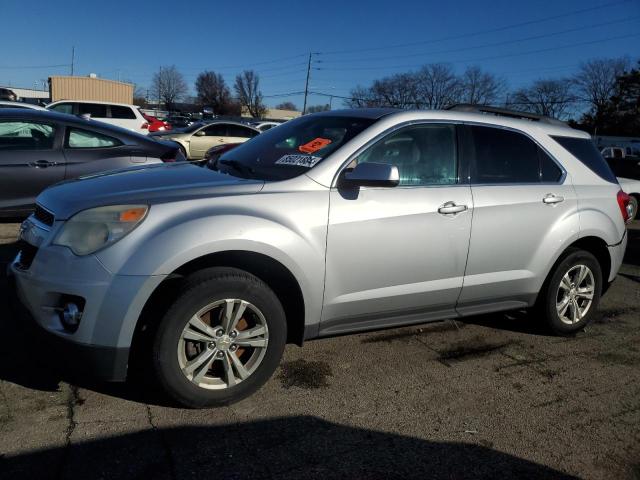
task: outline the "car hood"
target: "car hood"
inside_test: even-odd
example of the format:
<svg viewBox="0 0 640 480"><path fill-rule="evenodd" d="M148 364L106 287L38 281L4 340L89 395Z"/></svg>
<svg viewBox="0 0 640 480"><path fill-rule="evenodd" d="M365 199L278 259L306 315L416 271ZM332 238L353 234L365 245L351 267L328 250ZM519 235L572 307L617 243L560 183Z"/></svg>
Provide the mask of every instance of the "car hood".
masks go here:
<svg viewBox="0 0 640 480"><path fill-rule="evenodd" d="M66 220L78 212L93 207L122 204L157 204L199 198L257 193L263 188L264 180L248 180L217 172L187 163L175 163L173 164L159 164L113 171L84 177L59 183L47 189L38 196L37 203L53 213L58 220Z"/></svg>

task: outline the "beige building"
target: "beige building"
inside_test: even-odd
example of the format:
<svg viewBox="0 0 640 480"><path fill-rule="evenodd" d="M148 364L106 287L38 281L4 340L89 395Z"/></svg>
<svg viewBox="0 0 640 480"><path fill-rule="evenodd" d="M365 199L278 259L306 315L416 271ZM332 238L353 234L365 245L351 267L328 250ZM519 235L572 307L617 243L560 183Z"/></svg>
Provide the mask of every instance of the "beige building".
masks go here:
<svg viewBox="0 0 640 480"><path fill-rule="evenodd" d="M301 116L301 112L294 110L289 110L275 109L269 108L264 116L264 119L269 120L280 121L284 121L293 119ZM245 117L252 118L245 106L242 109L242 116Z"/></svg>
<svg viewBox="0 0 640 480"><path fill-rule="evenodd" d="M52 103L59 100L90 100L120 103L133 104L133 99L134 85L132 84L97 78L93 74L87 77L73 76L53 76L49 78L50 95Z"/></svg>

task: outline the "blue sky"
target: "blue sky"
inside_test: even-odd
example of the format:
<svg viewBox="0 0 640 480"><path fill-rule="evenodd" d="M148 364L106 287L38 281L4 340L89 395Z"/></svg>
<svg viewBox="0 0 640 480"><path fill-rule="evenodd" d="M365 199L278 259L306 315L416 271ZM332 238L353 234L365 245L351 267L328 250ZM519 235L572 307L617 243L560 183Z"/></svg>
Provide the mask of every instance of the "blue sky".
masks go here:
<svg viewBox="0 0 640 480"><path fill-rule="evenodd" d="M459 72L469 65L478 65L505 78L512 89L540 78L567 76L575 72L581 62L596 57L630 56L632 60L640 58L640 0L463 0L443 2L413 0L377 1L320 0L310 1L138 1L2 1L3 25L0 31L0 84L29 87L52 74L68 74L72 46L75 46L75 74L97 73L100 77L130 80L143 87L150 86L153 73L162 65L176 65L192 88L197 74L206 68L223 74L231 86L235 73L251 67L260 74L262 91L270 105L289 100L302 107L302 95L273 96L303 91L309 52L314 52L310 83L311 91L347 96L351 87L394 73L416 69L423 63L450 62ZM327 103L326 97L310 96L309 104Z"/></svg>

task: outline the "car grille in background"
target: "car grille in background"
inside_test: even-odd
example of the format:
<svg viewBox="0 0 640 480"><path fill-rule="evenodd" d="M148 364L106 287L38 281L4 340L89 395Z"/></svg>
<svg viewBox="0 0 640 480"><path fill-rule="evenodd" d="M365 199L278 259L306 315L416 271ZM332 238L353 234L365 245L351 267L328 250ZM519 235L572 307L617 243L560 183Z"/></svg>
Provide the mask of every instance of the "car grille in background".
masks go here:
<svg viewBox="0 0 640 480"><path fill-rule="evenodd" d="M52 226L54 222L54 215L39 205L36 205L34 213L34 218L40 222L48 226Z"/></svg>
<svg viewBox="0 0 640 480"><path fill-rule="evenodd" d="M25 270L29 269L39 249L22 240L16 242L19 249L19 260L17 266L21 269Z"/></svg>

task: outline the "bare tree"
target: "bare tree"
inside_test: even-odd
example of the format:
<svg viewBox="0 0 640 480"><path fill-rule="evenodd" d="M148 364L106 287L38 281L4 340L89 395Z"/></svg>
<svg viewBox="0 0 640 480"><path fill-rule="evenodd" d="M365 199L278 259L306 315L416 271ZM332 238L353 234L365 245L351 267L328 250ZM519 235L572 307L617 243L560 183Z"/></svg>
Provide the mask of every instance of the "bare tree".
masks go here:
<svg viewBox="0 0 640 480"><path fill-rule="evenodd" d="M372 94L371 89L363 86L358 85L350 91L350 98L344 100L344 105L353 108L360 108L377 107L381 105L379 101L374 98Z"/></svg>
<svg viewBox="0 0 640 480"><path fill-rule="evenodd" d="M575 100L575 96L572 92L572 82L567 79L558 80L554 79L536 81L529 87L523 88L514 92L509 99L508 106L512 106L518 109L542 115L549 116L561 119L567 117L570 112L571 107Z"/></svg>
<svg viewBox="0 0 640 480"><path fill-rule="evenodd" d="M204 71L198 75L195 84L197 95L197 101L199 105L204 106L211 107L216 115L224 115L235 114L239 109L231 97L231 94L222 75L216 73L212 71Z"/></svg>
<svg viewBox="0 0 640 480"><path fill-rule="evenodd" d="M296 105L292 102L288 101L279 104L275 107L276 109L287 110L292 110L297 111L298 109Z"/></svg>
<svg viewBox="0 0 640 480"><path fill-rule="evenodd" d="M188 87L183 76L174 65L160 67L160 71L154 74L152 81L152 88L157 94L160 101L164 102L167 108L171 110L175 107L175 103L185 96L188 92Z"/></svg>
<svg viewBox="0 0 640 480"><path fill-rule="evenodd" d="M504 94L506 90L506 84L504 80L488 72L484 72L479 66L472 66L467 68L460 78L461 85L460 101L471 104L488 105L496 103Z"/></svg>
<svg viewBox="0 0 640 480"><path fill-rule="evenodd" d="M329 104L325 104L323 105L319 105L309 106L307 109L307 113L314 113L318 112L329 111L330 110L330 106Z"/></svg>
<svg viewBox="0 0 640 480"><path fill-rule="evenodd" d="M416 103L419 108L434 109L441 109L456 103L459 103L461 95L461 82L449 64L440 63L424 65L416 74Z"/></svg>
<svg viewBox="0 0 640 480"><path fill-rule="evenodd" d="M588 101L590 104L591 113L597 116L603 111L611 97L615 94L616 84L616 79L627 71L630 67L630 62L628 58L622 57L623 58L603 59L596 59L582 64L578 73L574 78L574 82L581 100Z"/></svg>
<svg viewBox="0 0 640 480"><path fill-rule="evenodd" d="M263 103L263 98L259 88L259 76L252 70L247 70L236 76L235 84L234 87L239 101L242 107L246 108L251 116L255 118L263 118L267 111L266 107Z"/></svg>

